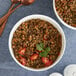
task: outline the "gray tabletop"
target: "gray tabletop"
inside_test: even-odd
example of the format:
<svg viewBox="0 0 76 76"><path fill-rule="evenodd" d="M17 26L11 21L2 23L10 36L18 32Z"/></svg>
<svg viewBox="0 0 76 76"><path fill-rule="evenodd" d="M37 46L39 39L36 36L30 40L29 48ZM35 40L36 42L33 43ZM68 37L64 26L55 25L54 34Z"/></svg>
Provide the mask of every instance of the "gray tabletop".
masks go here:
<svg viewBox="0 0 76 76"><path fill-rule="evenodd" d="M66 27L62 24L59 21L56 17L54 12L53 9L53 5L52 1L54 0L35 0L37 1L33 4L29 6L23 6L19 8L10 16L8 21L6 25L6 27L2 36L0 39L0 76L14 76L12 75L17 76L43 76L41 75L45 76L49 76L50 73L54 72L58 72L63 73L64 68L68 65L71 64L76 64L76 31L70 29ZM64 31L66 38L66 47L64 55L60 62L54 67L46 71L40 72L34 72L26 70L22 68L18 65L16 63L12 58L9 52L8 46L8 42L9 34L11 30L17 21L26 16L30 15L32 14L41 14L46 15L53 18L54 19L58 22ZM11 3L11 1L9 0L0 0L0 17L2 17L8 9L10 7Z"/></svg>

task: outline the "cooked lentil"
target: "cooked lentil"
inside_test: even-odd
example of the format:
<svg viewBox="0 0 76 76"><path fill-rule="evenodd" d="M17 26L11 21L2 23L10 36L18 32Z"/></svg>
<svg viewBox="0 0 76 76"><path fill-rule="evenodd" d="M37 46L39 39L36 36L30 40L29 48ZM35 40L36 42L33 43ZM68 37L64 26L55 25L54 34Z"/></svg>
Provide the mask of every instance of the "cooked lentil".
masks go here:
<svg viewBox="0 0 76 76"><path fill-rule="evenodd" d="M55 2L56 10L61 19L66 23L74 27L76 27L76 0L55 0Z"/></svg>
<svg viewBox="0 0 76 76"><path fill-rule="evenodd" d="M61 35L55 27L53 27L53 25L46 21L45 21L38 19L33 19L28 21L27 21L21 24L14 33L13 36L12 42L12 46L14 53L15 56L18 61L23 65L29 67L39 69L37 68L42 68L47 67L51 65L55 62L58 57L59 56L62 45L62 39ZM45 54L47 51L46 57L45 58ZM40 54L41 52L42 53L41 55L43 56L40 56ZM44 50L41 50L42 48ZM37 49L36 47L37 44ZM39 48L40 50L38 50ZM46 52L44 52L45 50Z"/></svg>

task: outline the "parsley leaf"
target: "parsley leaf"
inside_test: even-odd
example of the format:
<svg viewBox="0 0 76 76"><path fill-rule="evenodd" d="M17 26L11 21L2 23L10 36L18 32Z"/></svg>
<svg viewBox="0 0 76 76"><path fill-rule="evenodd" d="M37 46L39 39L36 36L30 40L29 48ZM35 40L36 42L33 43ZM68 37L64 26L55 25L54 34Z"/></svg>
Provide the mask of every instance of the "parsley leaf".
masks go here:
<svg viewBox="0 0 76 76"><path fill-rule="evenodd" d="M40 53L41 58L42 57L46 57L48 53L45 51L44 51Z"/></svg>
<svg viewBox="0 0 76 76"><path fill-rule="evenodd" d="M46 51L49 52L50 51L50 47L45 48Z"/></svg>
<svg viewBox="0 0 76 76"><path fill-rule="evenodd" d="M36 45L36 48L38 51L42 51L40 54L41 57L46 57L48 55L49 51L52 51L50 50L50 47L44 48L44 44L42 43ZM42 50L43 50L43 51Z"/></svg>
<svg viewBox="0 0 76 76"><path fill-rule="evenodd" d="M43 51L44 45L45 44L41 43L36 45L37 50L41 51L42 49Z"/></svg>
<svg viewBox="0 0 76 76"><path fill-rule="evenodd" d="M46 47L48 48L44 48L46 49L42 52L40 54L41 57L46 57L48 54L50 50L50 47Z"/></svg>
<svg viewBox="0 0 76 76"><path fill-rule="evenodd" d="M44 44L42 43L40 43L40 45L43 49L44 48Z"/></svg>

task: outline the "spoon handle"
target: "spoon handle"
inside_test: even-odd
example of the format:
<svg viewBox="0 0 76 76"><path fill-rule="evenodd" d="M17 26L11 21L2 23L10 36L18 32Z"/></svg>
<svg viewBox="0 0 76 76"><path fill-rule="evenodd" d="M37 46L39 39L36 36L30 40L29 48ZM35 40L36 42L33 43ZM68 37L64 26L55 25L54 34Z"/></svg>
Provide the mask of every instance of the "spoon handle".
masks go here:
<svg viewBox="0 0 76 76"><path fill-rule="evenodd" d="M0 19L0 25L12 14L16 9L22 5L23 4L19 4L18 6L11 11L9 11L6 15L1 18Z"/></svg>
<svg viewBox="0 0 76 76"><path fill-rule="evenodd" d="M10 7L8 12L10 12L11 11L15 4L12 4L11 7ZM1 18L0 17L0 19L1 19Z"/></svg>
<svg viewBox="0 0 76 76"><path fill-rule="evenodd" d="M8 17L5 22L4 22L0 28L0 36L1 36L6 24L8 20ZM10 7L8 12L10 12L14 6L16 4L12 4L11 7Z"/></svg>
<svg viewBox="0 0 76 76"><path fill-rule="evenodd" d="M19 5L15 8L13 10L12 9L14 7L14 4L13 3L9 10L8 13L0 19L0 21L2 21L0 22L2 25L0 29L0 37L2 34L6 24L6 25L8 18L16 9L17 8L23 5L22 4ZM1 22L2 22L2 23ZM4 23L3 22L4 22ZM2 23L3 23L3 24Z"/></svg>

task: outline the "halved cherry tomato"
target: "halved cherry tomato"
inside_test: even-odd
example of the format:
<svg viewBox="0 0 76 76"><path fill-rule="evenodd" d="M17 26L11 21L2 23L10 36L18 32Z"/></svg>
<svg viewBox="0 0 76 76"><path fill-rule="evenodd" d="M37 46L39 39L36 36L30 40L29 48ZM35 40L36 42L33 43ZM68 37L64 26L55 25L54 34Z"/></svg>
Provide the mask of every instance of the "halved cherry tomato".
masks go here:
<svg viewBox="0 0 76 76"><path fill-rule="evenodd" d="M26 59L20 56L20 62L22 65L26 65Z"/></svg>
<svg viewBox="0 0 76 76"><path fill-rule="evenodd" d="M49 59L45 57L42 57L42 62L45 64L49 62Z"/></svg>
<svg viewBox="0 0 76 76"><path fill-rule="evenodd" d="M26 50L26 48L24 48L18 52L20 55L24 55Z"/></svg>
<svg viewBox="0 0 76 76"><path fill-rule="evenodd" d="M42 57L42 62L47 66L51 65L52 63L52 61L45 57Z"/></svg>
<svg viewBox="0 0 76 76"><path fill-rule="evenodd" d="M52 65L53 62L52 61L51 59L49 62L44 65L48 66Z"/></svg>
<svg viewBox="0 0 76 76"><path fill-rule="evenodd" d="M34 54L29 58L32 60L36 60L37 59L39 55L38 54Z"/></svg>

